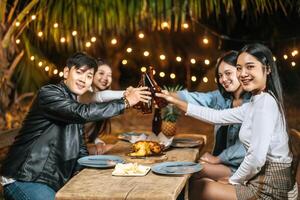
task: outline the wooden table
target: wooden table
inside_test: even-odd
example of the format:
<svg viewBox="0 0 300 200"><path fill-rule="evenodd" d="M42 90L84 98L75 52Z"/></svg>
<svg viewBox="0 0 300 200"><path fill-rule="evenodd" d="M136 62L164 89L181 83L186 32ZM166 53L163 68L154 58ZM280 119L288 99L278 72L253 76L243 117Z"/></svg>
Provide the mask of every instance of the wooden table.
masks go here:
<svg viewBox="0 0 300 200"><path fill-rule="evenodd" d="M176 199L186 184L190 176L191 175L171 176L158 175L150 171L146 176L140 177L122 177L112 176L113 169L94 169L86 168L70 180L64 187L60 189L56 195L56 200L81 200L86 199L91 200L132 199L171 200ZM176 148L166 151L167 161L196 161L199 156L199 148ZM130 151L131 143L120 141L106 154L114 155L118 155L126 159L125 154Z"/></svg>

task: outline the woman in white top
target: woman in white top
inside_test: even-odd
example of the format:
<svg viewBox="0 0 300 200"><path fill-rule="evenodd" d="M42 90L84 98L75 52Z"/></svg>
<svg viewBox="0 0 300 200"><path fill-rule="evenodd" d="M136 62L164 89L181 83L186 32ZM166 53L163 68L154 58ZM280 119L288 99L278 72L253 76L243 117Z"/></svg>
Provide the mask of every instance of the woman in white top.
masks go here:
<svg viewBox="0 0 300 200"><path fill-rule="evenodd" d="M246 157L237 170L229 179L228 183L221 183L206 179L200 180L200 186L197 194L190 194L191 199L214 199L212 200L225 199L296 199L298 191L294 178L291 174L291 169L292 155L289 146L289 140L286 128L286 123L283 108L283 102L281 86L276 66L271 51L263 45L259 44L246 45L246 46L240 50L237 62L237 76L244 90L252 93L252 97L249 103L246 103L239 107L225 110L216 110L196 105L189 104L173 97L166 92L157 95L176 105L188 115L207 122L217 124L234 124L241 123L241 128L239 134L240 139L247 149Z"/></svg>

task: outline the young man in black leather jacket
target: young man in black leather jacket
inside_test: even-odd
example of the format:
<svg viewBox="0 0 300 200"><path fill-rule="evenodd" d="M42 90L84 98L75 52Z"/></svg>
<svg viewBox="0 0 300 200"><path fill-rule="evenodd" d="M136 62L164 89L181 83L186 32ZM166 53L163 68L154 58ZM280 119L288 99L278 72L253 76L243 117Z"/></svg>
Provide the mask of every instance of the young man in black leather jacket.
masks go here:
<svg viewBox="0 0 300 200"><path fill-rule="evenodd" d="M24 122L19 134L16 138L3 164L1 171L1 182L4 187L4 195L6 199L48 199L54 199L56 191L60 189L80 168L77 162L79 158L88 155L87 150L83 138L83 123L90 121L96 121L112 117L123 113L124 109L134 105L140 101L146 102L151 98L145 88L140 88L127 93L126 98L111 101L104 103L100 103L82 104L77 101L77 96L86 92L92 83L94 73L97 68L96 61L91 57L83 53L76 53L67 60L67 65L64 69L64 81L56 85L46 85L40 89Z"/></svg>

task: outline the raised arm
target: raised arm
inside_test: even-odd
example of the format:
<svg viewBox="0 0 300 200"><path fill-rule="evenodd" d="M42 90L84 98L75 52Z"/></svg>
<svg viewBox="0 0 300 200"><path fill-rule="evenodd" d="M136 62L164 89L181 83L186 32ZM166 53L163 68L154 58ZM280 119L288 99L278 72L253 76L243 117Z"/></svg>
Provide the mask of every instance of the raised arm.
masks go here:
<svg viewBox="0 0 300 200"><path fill-rule="evenodd" d="M161 94L157 93L156 95L160 97L165 98L168 102L173 104L186 113L186 115L190 116L203 121L214 124L229 124L242 123L244 117L245 109L247 109L248 104L244 104L243 106L231 109L221 110L217 110L209 108L204 107L199 105L189 104L188 103L177 98L171 95L166 91L162 91L164 92Z"/></svg>

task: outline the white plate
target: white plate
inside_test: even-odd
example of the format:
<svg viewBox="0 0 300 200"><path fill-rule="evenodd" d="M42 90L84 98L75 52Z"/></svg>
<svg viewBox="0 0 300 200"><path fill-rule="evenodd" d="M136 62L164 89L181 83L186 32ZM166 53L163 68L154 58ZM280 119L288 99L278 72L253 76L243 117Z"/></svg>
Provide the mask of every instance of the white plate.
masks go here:
<svg viewBox="0 0 300 200"><path fill-rule="evenodd" d="M116 165L114 171L112 173L113 176L144 176L150 171L151 167L149 166L140 165L136 163L130 163L124 164L120 163Z"/></svg>
<svg viewBox="0 0 300 200"><path fill-rule="evenodd" d="M113 167L118 163L124 163L124 161L121 157L112 155L93 155L91 156L86 156L79 159L78 160L77 162L81 165L83 166L97 168L108 168Z"/></svg>

